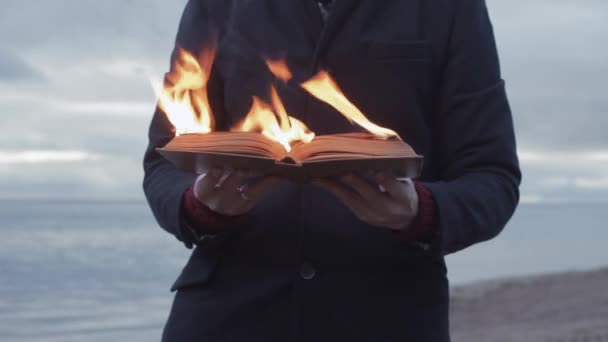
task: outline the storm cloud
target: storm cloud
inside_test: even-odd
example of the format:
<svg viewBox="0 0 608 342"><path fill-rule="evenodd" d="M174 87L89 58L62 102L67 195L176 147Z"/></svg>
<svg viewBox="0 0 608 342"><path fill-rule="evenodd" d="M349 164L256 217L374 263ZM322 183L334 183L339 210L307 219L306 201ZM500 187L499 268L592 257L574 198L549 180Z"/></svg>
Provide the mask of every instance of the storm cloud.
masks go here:
<svg viewBox="0 0 608 342"><path fill-rule="evenodd" d="M503 74L508 86L516 122L520 144L526 146L569 149L604 148L608 145L608 135L605 131L608 124L608 100L604 91L608 73L608 45L602 42L608 41L608 3L600 0L580 1L501 1L489 1L502 60Z"/></svg>
<svg viewBox="0 0 608 342"><path fill-rule="evenodd" d="M19 57L10 51L0 49L0 82L11 82L26 81L39 80L43 79L43 75L33 67L29 65Z"/></svg>
<svg viewBox="0 0 608 342"><path fill-rule="evenodd" d="M141 156L146 144L146 132L155 102L148 78L159 77L166 70L180 16L186 0L173 0L39 1L5 0L0 17L0 107L0 197L55 197L59 189L72 189L68 197L141 198ZM601 0L578 1L574 0L488 0L499 48L503 73L511 101L524 174L523 199L530 202L560 200L608 201L608 161L602 157L608 154L608 98L604 93L608 70L608 3ZM36 162L24 162L33 157Z"/></svg>

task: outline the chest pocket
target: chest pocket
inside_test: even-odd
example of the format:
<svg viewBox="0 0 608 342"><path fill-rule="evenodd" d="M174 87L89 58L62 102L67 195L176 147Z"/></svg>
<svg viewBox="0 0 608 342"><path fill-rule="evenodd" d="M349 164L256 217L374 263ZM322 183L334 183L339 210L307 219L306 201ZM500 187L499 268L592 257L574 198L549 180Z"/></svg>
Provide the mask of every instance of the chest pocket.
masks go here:
<svg viewBox="0 0 608 342"><path fill-rule="evenodd" d="M427 41L374 41L366 43L362 43L355 48L343 50L335 53L330 59L329 68L344 92L368 117L381 125L393 128L405 136L412 136L416 127L421 127L421 118L429 102L430 94L431 48Z"/></svg>
<svg viewBox="0 0 608 342"><path fill-rule="evenodd" d="M429 93L429 79L431 63L431 55L430 44L424 41L414 41L410 42L372 42L368 50L366 61L370 67L370 71L366 73L371 87L380 89L378 96L382 99L382 103L401 106L401 110L411 106L421 107ZM390 111L392 108L384 108ZM407 99L408 103L402 101Z"/></svg>

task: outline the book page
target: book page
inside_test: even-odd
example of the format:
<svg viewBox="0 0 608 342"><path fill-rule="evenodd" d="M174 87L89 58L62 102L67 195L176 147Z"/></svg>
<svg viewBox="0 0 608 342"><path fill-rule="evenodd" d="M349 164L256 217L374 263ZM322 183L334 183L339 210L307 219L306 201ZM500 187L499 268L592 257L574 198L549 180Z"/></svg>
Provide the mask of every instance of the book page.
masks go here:
<svg viewBox="0 0 608 342"><path fill-rule="evenodd" d="M375 157L413 157L417 156L414 150L404 142L399 139L382 139L368 133L350 133L346 134L341 134L318 136L310 143L298 143L290 154L296 160L301 161L312 161L342 159L353 159Z"/></svg>
<svg viewBox="0 0 608 342"><path fill-rule="evenodd" d="M286 152L283 146L271 140L259 133L237 132L214 132L205 134L185 134L176 137L163 148L169 150L189 152L203 152L220 153L264 157L279 160L285 158Z"/></svg>

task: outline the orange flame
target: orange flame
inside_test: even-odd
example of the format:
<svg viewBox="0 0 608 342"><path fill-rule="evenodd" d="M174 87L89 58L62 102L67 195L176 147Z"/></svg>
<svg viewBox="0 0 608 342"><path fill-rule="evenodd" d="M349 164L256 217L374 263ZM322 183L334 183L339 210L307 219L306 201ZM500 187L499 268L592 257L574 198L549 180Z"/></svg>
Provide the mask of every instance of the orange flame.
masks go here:
<svg viewBox="0 0 608 342"><path fill-rule="evenodd" d="M291 151L291 144L300 141L307 143L311 142L314 138L315 134L309 130L305 124L289 115L275 87L271 86L270 92L272 105L269 105L258 98L254 96L252 106L245 119L232 130L235 131L258 131L270 139L280 143L284 147L287 152ZM271 72L276 78L286 82L290 80L293 76L285 61L281 60L266 60L266 64Z"/></svg>
<svg viewBox="0 0 608 342"><path fill-rule="evenodd" d="M336 83L327 72L321 71L315 76L301 85L305 90L318 99L330 105L338 111L350 121L359 125L374 135L384 138L398 136L397 133L387 128L381 127L369 121L365 115L352 103L348 100Z"/></svg>
<svg viewBox="0 0 608 342"><path fill-rule="evenodd" d="M273 105L272 107L256 97L253 97L253 103L251 108L245 119L231 131L239 131L243 132L258 131L268 138L281 144L287 152L291 151L291 144L298 141L302 141L307 143L313 140L315 135L308 129L304 123L292 117L288 116L282 103L274 87L272 89ZM278 114L280 121L276 119Z"/></svg>
<svg viewBox="0 0 608 342"><path fill-rule="evenodd" d="M191 53L179 47L176 48L176 52L171 71L165 75L165 81L163 85L157 83L154 87L160 109L166 114L169 120L174 126L176 130L176 135L191 133L208 133L212 131L214 124L214 119L207 95L207 86L216 52L216 43L202 51L197 58Z"/></svg>
<svg viewBox="0 0 608 342"><path fill-rule="evenodd" d="M265 61L267 65L272 74L277 78L285 82L289 81L293 76L285 61L281 59L275 60L271 60L269 59Z"/></svg>
<svg viewBox="0 0 608 342"><path fill-rule="evenodd" d="M214 129L214 119L207 93L207 86L217 49L217 39L210 47L204 50L197 56L177 46L171 71L165 75L165 82L154 87L158 100L158 104L175 127L177 135L192 133L209 133ZM312 141L315 135L305 124L289 115L275 87L271 86L271 106L254 96L251 109L244 120L231 130L245 132L256 131L279 143L289 152L293 143L301 141L307 143ZM362 112L346 98L334 80L326 72L322 71L314 77L300 85L313 96L335 108L351 122L356 123L375 135L385 138L398 135L393 131L370 122ZM292 79L293 75L284 60L267 60L266 64L273 75L279 80L286 82Z"/></svg>
<svg viewBox="0 0 608 342"><path fill-rule="evenodd" d="M271 88L271 93L272 105L274 112L278 117L279 124L282 131L288 131L290 127L290 119L275 87L273 85Z"/></svg>

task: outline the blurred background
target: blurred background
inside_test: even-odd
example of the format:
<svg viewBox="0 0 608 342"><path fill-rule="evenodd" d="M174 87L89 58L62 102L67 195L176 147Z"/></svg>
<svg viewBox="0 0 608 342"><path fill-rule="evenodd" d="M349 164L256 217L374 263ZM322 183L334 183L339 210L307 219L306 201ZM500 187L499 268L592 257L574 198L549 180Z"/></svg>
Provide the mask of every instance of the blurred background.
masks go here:
<svg viewBox="0 0 608 342"><path fill-rule="evenodd" d="M107 341L114 338L135 341L158 341L172 298L169 288L190 252L156 225L146 205L141 188L142 173L141 160L146 144L147 129L155 103L148 77L161 77L166 70L184 0L65 0L43 1L0 0L0 159L0 341ZM608 121L608 97L605 92L608 75L608 3L602 0L488 0L513 110L524 177L521 206L501 237L448 257L450 279L456 292L474 288L481 280L512 279L557 272L596 270L608 265ZM456 341L464 324L458 317L454 320Z"/></svg>

